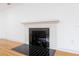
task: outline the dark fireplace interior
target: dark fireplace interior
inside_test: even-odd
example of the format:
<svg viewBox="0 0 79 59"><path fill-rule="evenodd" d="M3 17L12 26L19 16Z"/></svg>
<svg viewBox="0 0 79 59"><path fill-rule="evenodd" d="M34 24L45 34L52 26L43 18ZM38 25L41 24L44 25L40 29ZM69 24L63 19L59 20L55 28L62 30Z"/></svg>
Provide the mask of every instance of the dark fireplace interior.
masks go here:
<svg viewBox="0 0 79 59"><path fill-rule="evenodd" d="M29 28L29 55L32 56L49 56L49 28Z"/></svg>

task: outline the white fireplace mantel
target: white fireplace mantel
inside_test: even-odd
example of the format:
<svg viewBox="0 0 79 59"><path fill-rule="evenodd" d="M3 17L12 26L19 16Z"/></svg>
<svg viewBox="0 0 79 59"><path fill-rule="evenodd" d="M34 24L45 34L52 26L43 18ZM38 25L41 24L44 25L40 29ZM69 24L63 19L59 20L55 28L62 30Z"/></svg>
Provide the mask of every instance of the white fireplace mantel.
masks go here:
<svg viewBox="0 0 79 59"><path fill-rule="evenodd" d="M42 24L46 23L51 24L55 24L59 22L58 20L54 20L50 21L38 21L26 22L21 23L25 25L29 24L33 24L44 23Z"/></svg>
<svg viewBox="0 0 79 59"><path fill-rule="evenodd" d="M49 21L37 21L27 22L22 23L24 24L28 24L39 23L58 23L60 21L56 20L53 20Z"/></svg>
<svg viewBox="0 0 79 59"><path fill-rule="evenodd" d="M25 38L26 44L29 44L29 28L49 28L49 33L50 37L49 35L49 40L50 44L49 42L49 48L52 49L56 49L56 43L57 45L56 41L57 43L56 35L57 31L56 33L57 27L57 25L56 24L60 22L58 20L54 20L52 21L39 21L33 22L35 21L31 22L27 22L21 23L24 25L25 31Z"/></svg>
<svg viewBox="0 0 79 59"><path fill-rule="evenodd" d="M54 20L50 21L37 21L27 22L21 23L24 24L25 27L30 27L28 28L32 27L30 28L35 27L40 27L38 28L43 27L49 27L53 25L55 25L60 22L57 20Z"/></svg>

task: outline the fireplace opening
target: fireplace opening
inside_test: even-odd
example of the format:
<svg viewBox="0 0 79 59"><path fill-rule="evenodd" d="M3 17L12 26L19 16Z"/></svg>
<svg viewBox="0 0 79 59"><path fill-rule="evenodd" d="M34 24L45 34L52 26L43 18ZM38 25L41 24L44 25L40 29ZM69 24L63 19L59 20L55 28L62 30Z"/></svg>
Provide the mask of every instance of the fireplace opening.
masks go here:
<svg viewBox="0 0 79 59"><path fill-rule="evenodd" d="M49 54L49 28L29 28L29 55L32 56L48 56Z"/></svg>

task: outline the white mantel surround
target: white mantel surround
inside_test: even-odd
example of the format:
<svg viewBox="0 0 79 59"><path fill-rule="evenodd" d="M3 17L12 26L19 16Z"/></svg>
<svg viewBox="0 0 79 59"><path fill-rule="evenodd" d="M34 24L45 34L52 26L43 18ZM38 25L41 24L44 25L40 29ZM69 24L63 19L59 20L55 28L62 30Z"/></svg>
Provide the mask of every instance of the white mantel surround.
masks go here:
<svg viewBox="0 0 79 59"><path fill-rule="evenodd" d="M51 49L55 49L56 47L56 43L57 45L56 40L57 42L56 36L57 24L59 21L57 20L53 20L55 21L43 21L31 22L25 22L23 23L25 28L25 38L26 44L29 44L29 28L49 28L49 48Z"/></svg>

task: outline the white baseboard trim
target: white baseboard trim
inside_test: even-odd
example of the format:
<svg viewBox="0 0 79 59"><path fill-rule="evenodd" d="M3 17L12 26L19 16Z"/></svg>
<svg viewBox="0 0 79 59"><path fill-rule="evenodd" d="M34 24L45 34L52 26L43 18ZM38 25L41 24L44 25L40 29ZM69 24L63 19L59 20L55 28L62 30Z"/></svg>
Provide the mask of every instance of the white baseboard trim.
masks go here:
<svg viewBox="0 0 79 59"><path fill-rule="evenodd" d="M55 49L58 50L67 52L77 54L79 54L79 51L72 50L68 49L60 48Z"/></svg>

